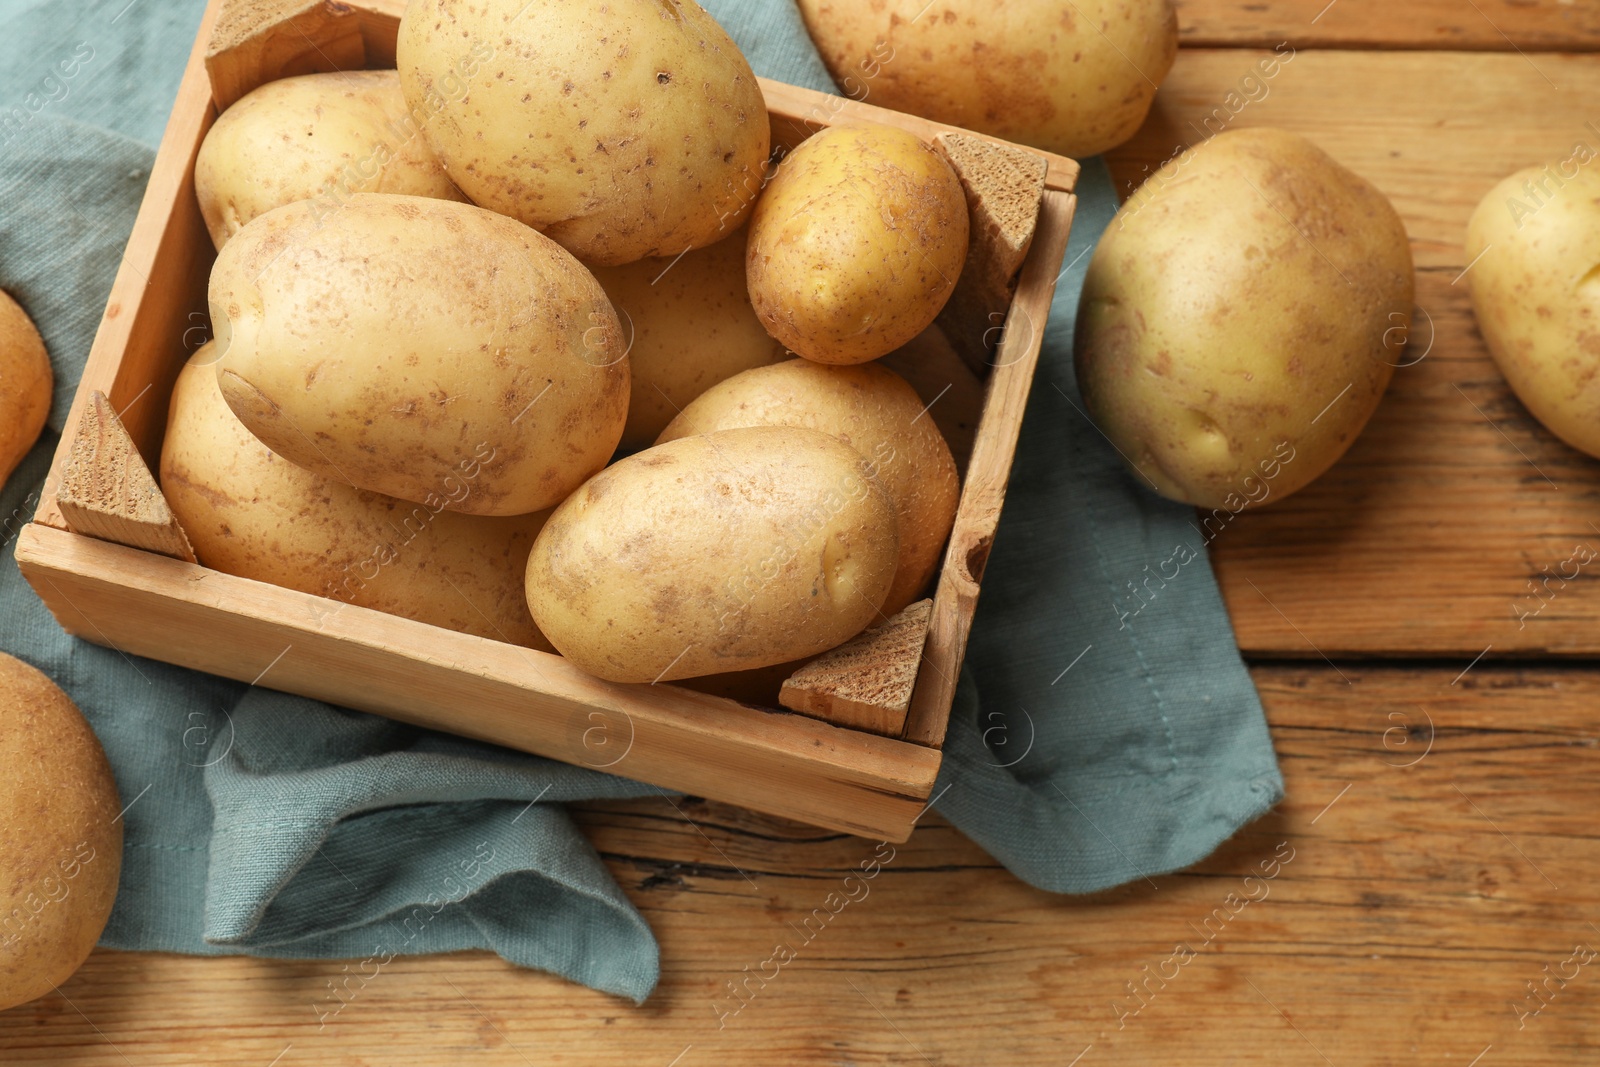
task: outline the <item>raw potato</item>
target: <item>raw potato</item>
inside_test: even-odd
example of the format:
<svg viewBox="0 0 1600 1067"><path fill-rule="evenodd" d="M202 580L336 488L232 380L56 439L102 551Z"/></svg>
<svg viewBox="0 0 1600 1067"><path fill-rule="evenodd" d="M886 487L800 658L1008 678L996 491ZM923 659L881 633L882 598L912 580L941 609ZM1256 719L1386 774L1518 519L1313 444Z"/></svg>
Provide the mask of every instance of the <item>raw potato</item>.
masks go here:
<svg viewBox="0 0 1600 1067"><path fill-rule="evenodd" d="M854 449L818 431L786 427L732 429L673 441L623 459L595 477L556 509L536 542L528 565L527 592L534 619L563 655L582 669L609 681L650 683L771 666L824 651L850 638L874 620L893 579L898 553L894 506Z"/></svg>
<svg viewBox="0 0 1600 1067"><path fill-rule="evenodd" d="M771 133L763 95L745 58L721 27L692 0L613 0L598 6L561 0L410 0L400 27L397 54L404 93L412 106L436 114L425 134L449 174L475 202L526 222L590 263L622 264L650 256L670 256L714 242L741 224L760 189Z"/></svg>
<svg viewBox="0 0 1600 1067"><path fill-rule="evenodd" d="M401 194L465 201L465 195L449 180L420 133L428 114L410 111L400 90L398 74L393 70L311 74L268 82L235 102L219 117L203 141L195 162L194 181L201 212L216 248L220 249L243 225L269 209L302 200L314 200L319 212L337 212L349 195L357 192Z"/></svg>
<svg viewBox="0 0 1600 1067"><path fill-rule="evenodd" d="M356 194L340 212L318 219L302 204L275 209L250 222L218 255L210 280L210 303L221 355L217 368L224 396L244 424L274 452L321 475L401 499L423 502L471 466L481 469L465 499L449 501L450 510L487 515L520 515L552 506L607 463L622 433L629 390L628 366L618 318L593 275L561 248L518 222L471 205L407 196Z"/></svg>
<svg viewBox="0 0 1600 1067"><path fill-rule="evenodd" d="M207 344L183 368L174 387L160 465L160 479L164 495L205 567L479 636L553 651L531 620L522 587L527 556L548 512L512 517L464 516L442 509L449 497L469 494L475 478L465 471L443 488L438 499L418 505L358 489L305 470L272 453L243 427L224 401L210 364L215 354Z"/></svg>
<svg viewBox="0 0 1600 1067"><path fill-rule="evenodd" d="M877 364L834 368L800 359L744 372L706 391L671 422L660 437L662 443L690 435L747 426L799 426L824 432L857 449L896 505L900 550L895 579L881 609L884 616L891 616L920 596L940 562L959 499L960 488L952 453L915 390L900 376Z"/></svg>
<svg viewBox="0 0 1600 1067"><path fill-rule="evenodd" d="M902 376L917 392L950 449L960 476L964 478L983 409L985 386L951 344L939 326L935 323L909 343L880 359L877 364Z"/></svg>
<svg viewBox="0 0 1600 1067"><path fill-rule="evenodd" d="M1529 411L1554 434L1576 449L1600 458L1600 255L1596 254L1595 235L1600 229L1600 177L1589 164L1594 153L1583 148L1559 164L1517 172L1492 189L1476 208L1468 228L1467 255L1474 265L1468 275L1476 319L1492 354L1509 384Z"/></svg>
<svg viewBox="0 0 1600 1067"><path fill-rule="evenodd" d="M1129 139L1139 128L1177 53L1178 22L1170 0L947 0L934 5L922 0L798 0L806 24L836 82L847 96L1078 158L1099 154Z"/></svg>
<svg viewBox="0 0 1600 1067"><path fill-rule="evenodd" d="M1163 166L1118 212L1093 254L1081 299L1075 344L1078 381L1088 412L1140 478L1168 498L1232 512L1295 492L1329 468L1355 439L1381 399L1406 340L1413 300L1412 262L1404 226L1383 194L1302 137L1282 130L1256 129L1222 133Z"/></svg>
<svg viewBox="0 0 1600 1067"><path fill-rule="evenodd" d="M745 233L742 228L729 237L673 260L653 258L618 267L594 267L594 272L620 315L629 344L632 393L621 445L632 451L650 445L677 413L708 388L744 370L779 362L788 356L782 345L765 332L750 303L744 274Z"/></svg>
<svg viewBox="0 0 1600 1067"><path fill-rule="evenodd" d="M796 354L827 364L855 364L877 358L909 342L932 322L956 285L967 253L969 233L968 207L958 177L938 152L910 133L885 126L833 126L806 139L783 162L760 199L750 224L747 261L749 295L766 329Z"/></svg>
<svg viewBox="0 0 1600 1067"><path fill-rule="evenodd" d="M118 818L122 806L111 769L99 741L72 700L43 673L10 656L0 652L0 792L0 1011L34 1000L66 981L88 956L107 924L116 895L122 858L123 823Z"/></svg>
<svg viewBox="0 0 1600 1067"><path fill-rule="evenodd" d="M53 392L53 374L44 342L28 315L9 294L0 290L0 485L4 484L35 443L48 418Z"/></svg>

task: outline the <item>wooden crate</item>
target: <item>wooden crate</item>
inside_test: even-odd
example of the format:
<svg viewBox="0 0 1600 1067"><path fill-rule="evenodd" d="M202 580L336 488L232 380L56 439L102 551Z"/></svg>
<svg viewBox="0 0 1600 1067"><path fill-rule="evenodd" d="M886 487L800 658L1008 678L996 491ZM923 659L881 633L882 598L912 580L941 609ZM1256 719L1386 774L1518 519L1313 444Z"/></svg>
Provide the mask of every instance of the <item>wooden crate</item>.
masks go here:
<svg viewBox="0 0 1600 1067"><path fill-rule="evenodd" d="M107 454L72 447L85 420L115 409L134 445L121 464L157 466L170 390L188 354L208 335L206 284L214 253L196 205L192 174L196 151L221 106L273 78L319 70L391 67L402 4L392 0L345 4L282 0L215 0L207 11L36 516L18 538L19 568L64 628L84 639L124 651L339 704L851 833L903 841L930 797L955 686L1073 213L1076 163L1050 155L1037 226L992 363L955 525L940 576L911 706L898 736L885 736L670 685L614 684L595 679L557 657L222 573L154 551L151 540L69 520L61 501L64 485L117 478L123 471L84 471ZM878 122L903 127L930 141L951 128L857 102L763 80L776 143L791 147L810 131L839 122Z"/></svg>

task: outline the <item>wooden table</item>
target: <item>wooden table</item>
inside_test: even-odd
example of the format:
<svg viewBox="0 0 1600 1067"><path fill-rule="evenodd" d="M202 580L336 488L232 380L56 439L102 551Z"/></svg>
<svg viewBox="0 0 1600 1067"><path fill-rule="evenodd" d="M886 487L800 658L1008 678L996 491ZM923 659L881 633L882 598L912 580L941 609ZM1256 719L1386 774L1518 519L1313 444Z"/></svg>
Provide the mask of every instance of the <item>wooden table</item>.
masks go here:
<svg viewBox="0 0 1600 1067"><path fill-rule="evenodd" d="M644 1009L479 954L397 961L320 1032L313 1006L342 965L100 952L58 994L0 1016L0 1064L29 1064L681 1064L1283 1064L1582 1064L1600 1062L1600 842L1595 829L1600 671L1576 659L1600 651L1600 586L1587 571L1521 624L1516 609L1530 581L1581 543L1600 545L1600 464L1566 450L1522 411L1487 358L1459 279L1465 222L1478 198L1505 172L1566 154L1577 139L1600 147L1600 55L1600 6L1580 0L1297 0L1181 2L1185 47L1144 131L1112 157L1118 180L1132 183L1188 142L1254 62L1253 49L1289 42L1297 55L1228 125L1280 125L1305 132L1392 197L1411 232L1426 326L1373 424L1342 463L1304 494L1230 526L1213 555L1269 718L1288 787L1288 799L1196 868L1086 898L1058 898L1026 888L934 815L897 851L866 899L844 912L738 1014L726 1018L726 983L766 960L791 921L809 912L874 845L714 805L642 801L585 808L580 819L661 938L665 977ZM1177 943L1204 944L1191 958L1173 957Z"/></svg>

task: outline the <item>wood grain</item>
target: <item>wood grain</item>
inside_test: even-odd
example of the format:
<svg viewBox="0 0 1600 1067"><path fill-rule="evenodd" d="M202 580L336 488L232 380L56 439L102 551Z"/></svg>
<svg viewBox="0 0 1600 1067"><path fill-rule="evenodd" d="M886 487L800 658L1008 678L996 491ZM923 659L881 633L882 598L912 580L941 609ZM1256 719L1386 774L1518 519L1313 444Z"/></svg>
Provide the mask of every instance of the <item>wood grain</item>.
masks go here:
<svg viewBox="0 0 1600 1067"><path fill-rule="evenodd" d="M1288 799L1198 867L1085 898L1054 897L1021 884L934 815L893 855L868 890L804 944L794 931L877 845L714 804L643 801L588 807L578 817L661 939L664 981L643 1009L477 953L395 961L320 1032L314 1008L343 964L100 952L58 993L0 1016L0 1061L20 1067L68 1062L85 1067L300 1064L505 1065L941 1064L1064 1067L1087 1048L1078 1067L1182 1062L1187 1067L1322 1065L1341 1067L1411 1063L1465 1067L1491 1044L1479 1067L1582 1064L1600 1058L1600 960L1586 966L1521 1028L1511 1005L1581 943L1600 950L1592 886L1600 873L1595 757L1600 671L1475 669L1452 687L1452 669L1344 668L1349 683L1329 669L1281 666L1255 669L1287 780ZM1162 967L1181 941L1196 955L1119 1027L1116 1005L1137 1006L1125 986ZM781 941L799 954L730 1018L727 983L759 970ZM1231 893L1259 898L1223 922L1213 917ZM1293 855L1272 879L1244 882L1277 855Z"/></svg>
<svg viewBox="0 0 1600 1067"><path fill-rule="evenodd" d="M1494 51L1600 51L1600 8L1583 0L1414 0L1274 0L1176 0L1180 29L1180 42L1184 47L1274 46L1286 40L1301 48L1388 49L1440 49Z"/></svg>
<svg viewBox="0 0 1600 1067"><path fill-rule="evenodd" d="M1347 455L1321 479L1295 496L1233 520L1210 547L1242 650L1253 655L1307 657L1443 655L1468 660L1491 646L1489 656L1600 653L1600 580L1592 564L1570 580L1543 585L1544 574L1560 574L1578 545L1600 548L1600 463L1563 445L1528 415L1506 386L1475 327L1463 273L1465 223L1481 197L1506 173L1536 161L1565 159L1578 139L1600 149L1600 134L1584 124L1600 86L1600 56L1303 52L1280 69L1266 98L1244 107L1227 128L1274 124L1304 133L1387 194L1406 222L1417 267L1417 318L1408 352L1377 414ZM1184 50L1140 135L1110 157L1120 187L1136 185L1180 146L1197 142L1204 122L1262 52Z"/></svg>
<svg viewBox="0 0 1600 1067"><path fill-rule="evenodd" d="M1392 200L1408 227L1418 270L1451 270L1447 282L1466 265L1461 251L1467 219L1481 197L1505 174L1528 165L1566 159L1578 139L1600 149L1600 135L1589 127L1591 102L1600 86L1600 56L1336 52L1299 51L1269 79L1259 79L1258 63L1271 53L1251 50L1183 50L1157 95L1150 116L1135 138L1109 155L1121 195L1184 147L1229 127L1280 126L1309 135L1335 158L1375 183ZM1251 103L1239 87L1253 73L1264 85Z"/></svg>
<svg viewBox="0 0 1600 1067"><path fill-rule="evenodd" d="M899 736L903 730L922 659L933 602L925 599L914 603L842 645L815 658L782 682L778 702L784 707L825 721L888 736Z"/></svg>
<svg viewBox="0 0 1600 1067"><path fill-rule="evenodd" d="M195 563L194 550L151 473L139 455L106 395L97 390L79 422L56 503L73 532Z"/></svg>
<svg viewBox="0 0 1600 1067"><path fill-rule="evenodd" d="M994 358L983 415L963 483L962 494L937 586L924 658L903 735L908 740L936 747L942 744L978 598L981 579L1000 516L1025 409L1076 206L1075 196L1049 189L1043 196L1033 247L1023 268Z"/></svg>
<svg viewBox="0 0 1600 1067"><path fill-rule="evenodd" d="M1044 160L1029 150L1002 146L964 134L947 133L936 135L933 143L955 170L967 199L971 220L969 251L956 286L937 318L945 335L978 377L987 377L999 331L992 328L1003 322L1015 294L1017 278L1034 236L1047 170Z"/></svg>
<svg viewBox="0 0 1600 1067"><path fill-rule="evenodd" d="M67 632L116 649L491 742L689 792L708 795L853 833L903 840L930 794L941 758L934 749L670 686L618 685L591 677L558 656L447 630L30 523L17 538L16 557L22 573Z"/></svg>

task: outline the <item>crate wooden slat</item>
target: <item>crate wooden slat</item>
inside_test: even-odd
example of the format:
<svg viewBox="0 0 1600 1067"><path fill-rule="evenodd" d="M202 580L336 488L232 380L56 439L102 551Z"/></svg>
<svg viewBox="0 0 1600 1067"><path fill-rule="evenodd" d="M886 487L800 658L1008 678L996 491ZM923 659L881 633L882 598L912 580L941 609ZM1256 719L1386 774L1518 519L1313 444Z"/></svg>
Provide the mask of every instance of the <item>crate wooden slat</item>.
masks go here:
<svg viewBox="0 0 1600 1067"><path fill-rule="evenodd" d="M940 761L935 750L790 714L772 712L670 686L621 685L595 679L555 655L449 631L375 611L227 575L165 557L31 524L19 536L18 554L25 573L69 631L122 650L336 703L627 776L854 833L873 835L910 822L924 806Z"/></svg>
<svg viewBox="0 0 1600 1067"><path fill-rule="evenodd" d="M1415 0L1280 0L1271 4L1256 0L1176 0L1183 47L1274 47L1284 41L1300 49L1441 49L1504 52L1566 51L1571 52L1600 51L1600 7L1585 0Z"/></svg>
<svg viewBox="0 0 1600 1067"><path fill-rule="evenodd" d="M69 449L59 450L34 522L17 539L20 569L64 627L87 641L251 681L280 649L288 650L260 684L394 717L856 834L904 840L930 795L987 546L991 541L1075 203L1076 162L1042 153L1048 175L1037 228L994 360L944 572L938 581L929 635L903 736L883 736L673 686L620 686L593 679L554 656L446 631L72 533L56 499ZM195 203L192 175L195 152L223 102L284 74L391 65L402 4L389 0L352 4L298 0L213 0L190 61L64 437L70 443L94 391L106 394L147 465L155 469L172 383L186 356L210 336L204 296L213 248ZM954 128L763 79L776 144L791 148L804 136L834 122L878 122L905 128L930 141Z"/></svg>
<svg viewBox="0 0 1600 1067"><path fill-rule="evenodd" d="M975 442L957 517L938 582L923 669L913 696L904 736L918 743L941 746L976 607L982 575L998 524L1020 428L1039 355L1043 332L1077 202L1073 196L1047 188L1034 238L994 361L978 436Z"/></svg>

